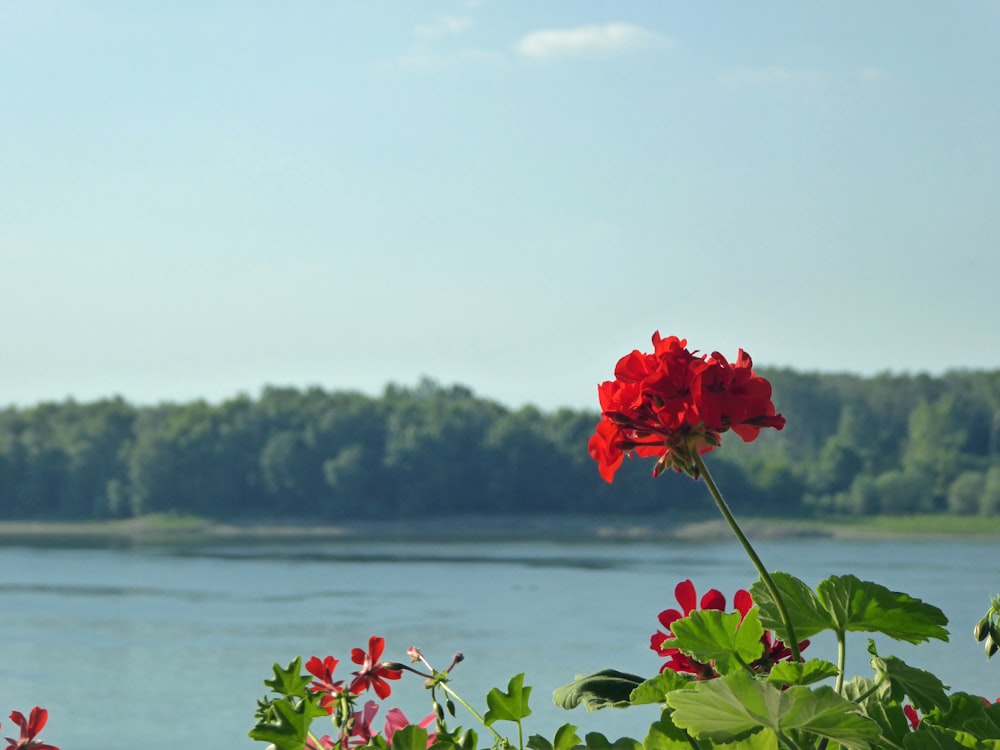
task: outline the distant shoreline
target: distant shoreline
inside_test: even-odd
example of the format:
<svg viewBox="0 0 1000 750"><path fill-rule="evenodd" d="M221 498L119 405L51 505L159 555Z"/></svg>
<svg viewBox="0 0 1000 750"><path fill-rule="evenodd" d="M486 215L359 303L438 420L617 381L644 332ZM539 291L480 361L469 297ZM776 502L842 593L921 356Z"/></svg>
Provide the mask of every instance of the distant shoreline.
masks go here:
<svg viewBox="0 0 1000 750"><path fill-rule="evenodd" d="M675 516L618 517L610 516L454 516L408 520L344 522L340 524L278 521L241 524L166 515L158 515L134 519L107 521L0 521L0 544L57 542L61 545L114 543L134 545L263 542L270 540L301 541L404 541L445 543L451 541L645 541L714 542L731 540L733 536L721 518L679 518ZM779 519L750 519L742 522L745 533L753 539L804 538L862 539L1000 538L1000 524L986 524L968 517L944 523L940 516L889 517L847 521Z"/></svg>

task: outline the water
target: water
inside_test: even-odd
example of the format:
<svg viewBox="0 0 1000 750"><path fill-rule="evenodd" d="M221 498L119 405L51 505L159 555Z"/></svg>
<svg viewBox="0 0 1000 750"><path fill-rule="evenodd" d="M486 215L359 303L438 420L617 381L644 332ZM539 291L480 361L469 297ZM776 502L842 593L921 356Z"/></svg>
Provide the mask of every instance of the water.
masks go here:
<svg viewBox="0 0 1000 750"><path fill-rule="evenodd" d="M194 548L74 549L0 546L0 736L14 733L6 714L38 704L50 709L50 722L43 737L67 750L174 750L187 747L240 750L265 747L245 737L273 663L331 654L341 659L338 676L350 675L350 649L377 633L388 639L385 658L406 661L407 646L418 645L437 668L444 668L456 649L466 654L451 683L474 705L485 709L484 693L522 670L533 689L527 732L549 734L567 720L585 731L640 735L656 713L654 706L592 713L563 711L551 705L551 690L579 675L610 666L652 677L661 662L647 646L659 611L673 604L673 586L690 577L701 592L713 586L730 595L756 578L736 543L382 543L334 541L324 543L210 546ZM801 539L763 543L758 550L769 568L790 571L812 585L831 573L851 573L934 603L949 615L952 643L917 647L880 641L880 650L931 670L955 688L1000 697L1000 664L988 664L970 631L1000 587L995 564L997 545L981 541L859 542ZM419 679L402 679L390 699L416 721L430 708ZM850 638L849 673L868 675L865 633ZM816 642L806 654L835 659L829 642Z"/></svg>

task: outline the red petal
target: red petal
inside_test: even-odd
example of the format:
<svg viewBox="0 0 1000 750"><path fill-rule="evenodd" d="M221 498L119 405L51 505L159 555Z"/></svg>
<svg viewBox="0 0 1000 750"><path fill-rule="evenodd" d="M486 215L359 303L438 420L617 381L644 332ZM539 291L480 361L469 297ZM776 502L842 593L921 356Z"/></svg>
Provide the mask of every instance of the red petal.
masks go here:
<svg viewBox="0 0 1000 750"><path fill-rule="evenodd" d="M371 656L372 663L378 662L383 654L385 641L384 638L376 636L371 636L369 640L369 653Z"/></svg>
<svg viewBox="0 0 1000 750"><path fill-rule="evenodd" d="M734 597L734 606L744 618L754 604L751 595L746 591L741 589L737 591Z"/></svg>
<svg viewBox="0 0 1000 750"><path fill-rule="evenodd" d="M675 588L675 596L685 615L689 614L695 609L697 602L696 592L693 584L689 578L677 584Z"/></svg>
<svg viewBox="0 0 1000 750"><path fill-rule="evenodd" d="M29 729L32 735L36 735L41 732L47 722L48 714L48 710L36 706L32 709L30 714Z"/></svg>
<svg viewBox="0 0 1000 750"><path fill-rule="evenodd" d="M717 590L711 589L702 597L701 604L701 609L726 610L726 600L724 595Z"/></svg>
<svg viewBox="0 0 1000 750"><path fill-rule="evenodd" d="M675 609L667 609L658 614L658 620L665 628L669 629L672 623L684 616L682 613Z"/></svg>

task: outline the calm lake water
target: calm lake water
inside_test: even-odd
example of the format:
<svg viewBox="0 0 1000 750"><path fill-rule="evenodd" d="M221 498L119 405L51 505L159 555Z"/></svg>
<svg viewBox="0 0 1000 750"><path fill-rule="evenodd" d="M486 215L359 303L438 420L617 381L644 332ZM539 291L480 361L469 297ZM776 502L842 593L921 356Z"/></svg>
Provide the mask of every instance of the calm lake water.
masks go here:
<svg viewBox="0 0 1000 750"><path fill-rule="evenodd" d="M564 721L611 736L639 734L656 715L653 707L591 713L562 711L551 704L551 691L579 674L610 667L652 676L661 663L647 645L660 610L673 605L673 586L689 577L701 591L715 586L728 595L756 578L735 542L690 544L639 542L532 543L332 543L227 545L179 548L77 549L4 546L0 556L0 736L14 733L6 714L41 704L52 712L43 737L67 750L176 750L181 747L238 750L266 747L247 738L256 704L274 662L288 663L296 656L338 656L343 676L350 673L349 652L375 633L387 638L386 658L406 661L406 647L416 644L439 669L445 667L456 649L466 654L451 683L474 706L485 708L484 693L522 671L534 689L526 732L549 734ZM952 643L917 647L880 641L880 649L935 672L956 689L1000 697L1000 663L988 663L970 631L1000 588L996 543L974 541L864 542L800 539L761 543L758 548L768 568L792 572L812 585L831 573L851 573L934 603L951 618ZM392 702L416 720L429 712L429 701L417 677L394 684ZM868 674L865 633L849 639L851 673ZM807 654L836 660L829 641L814 643ZM464 726L475 723L459 713Z"/></svg>

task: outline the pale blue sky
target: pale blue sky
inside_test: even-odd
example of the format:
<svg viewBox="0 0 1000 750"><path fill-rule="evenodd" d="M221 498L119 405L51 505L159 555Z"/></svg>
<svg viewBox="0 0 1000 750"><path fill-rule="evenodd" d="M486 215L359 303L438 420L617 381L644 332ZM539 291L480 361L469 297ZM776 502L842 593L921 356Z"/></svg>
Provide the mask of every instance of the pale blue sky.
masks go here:
<svg viewBox="0 0 1000 750"><path fill-rule="evenodd" d="M136 403L256 394L264 384L353 388L377 395L389 381L411 386L422 374L506 403L597 408L596 388L626 351L647 347L653 330L685 336L693 348L734 355L742 345L758 364L861 373L1000 368L1000 2L691 3L687 2L256 2L0 1L0 405L121 394Z"/></svg>

